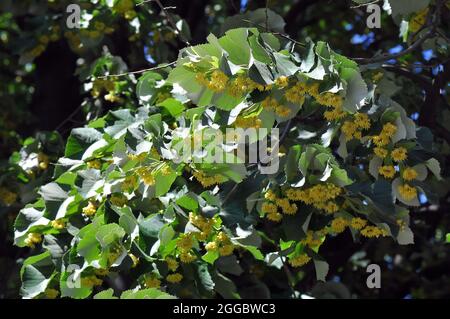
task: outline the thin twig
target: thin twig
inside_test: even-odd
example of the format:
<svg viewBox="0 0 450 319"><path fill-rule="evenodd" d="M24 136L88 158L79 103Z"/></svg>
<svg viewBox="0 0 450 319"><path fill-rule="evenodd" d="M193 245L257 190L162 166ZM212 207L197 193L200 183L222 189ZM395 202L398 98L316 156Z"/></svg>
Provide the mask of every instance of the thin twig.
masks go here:
<svg viewBox="0 0 450 319"><path fill-rule="evenodd" d="M267 32L271 32L272 34L280 36L294 43L303 47L307 46L305 44L293 39L287 35L283 33L271 31L269 30L263 25L255 23L252 21L246 19L242 19L242 21L249 23L253 25L261 27L261 28L265 28Z"/></svg>
<svg viewBox="0 0 450 319"><path fill-rule="evenodd" d="M78 112L82 109L83 105L84 104L80 104L69 116L58 125L55 129L55 131L59 131L67 122L71 121L71 120L74 116L78 114Z"/></svg>
<svg viewBox="0 0 450 319"><path fill-rule="evenodd" d="M173 65L177 62L175 61L169 63L162 65L161 65L154 67L140 70L128 72L126 73L116 74L106 75L98 77L100 79L111 77L120 77L129 75L134 74L138 74L143 73L149 71L156 70L168 67Z"/></svg>
<svg viewBox="0 0 450 319"><path fill-rule="evenodd" d="M266 30L270 29L269 28L269 22L268 24L269 20L268 14L269 2L271 0L266 0L265 13L265 20Z"/></svg>
<svg viewBox="0 0 450 319"><path fill-rule="evenodd" d="M160 0L144 0L144 1L138 4L139 5L141 5L150 2L155 2L159 7L166 17L170 25L171 25L175 32L186 45L190 46L190 44L189 42L182 33L180 29L177 26L170 15L167 11L168 8L172 8L170 7L164 7L161 2Z"/></svg>

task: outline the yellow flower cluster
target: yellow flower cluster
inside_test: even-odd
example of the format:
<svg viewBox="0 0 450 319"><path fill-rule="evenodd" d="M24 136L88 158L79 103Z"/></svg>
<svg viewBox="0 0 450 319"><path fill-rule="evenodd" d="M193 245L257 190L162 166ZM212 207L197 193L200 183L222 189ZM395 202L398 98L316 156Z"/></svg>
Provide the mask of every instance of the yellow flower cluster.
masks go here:
<svg viewBox="0 0 450 319"><path fill-rule="evenodd" d="M255 82L253 81L249 78L243 75L238 75L237 77L230 82L227 89L227 93L232 96L237 98L241 97L256 88Z"/></svg>
<svg viewBox="0 0 450 319"><path fill-rule="evenodd" d="M56 299L59 295L59 291L55 289L51 288L47 288L44 292L45 297L48 299Z"/></svg>
<svg viewBox="0 0 450 319"><path fill-rule="evenodd" d="M93 83L93 86L91 92L92 97L97 98L105 91L108 92L114 92L115 90L115 82L110 79L95 79Z"/></svg>
<svg viewBox="0 0 450 319"><path fill-rule="evenodd" d="M7 189L3 187L0 187L0 201L6 205L9 206L16 202L17 198L17 194L13 192L12 192Z"/></svg>
<svg viewBox="0 0 450 319"><path fill-rule="evenodd" d="M35 58L41 55L46 49L49 43L58 41L60 37L60 27L59 25L55 25L51 27L50 32L49 34L44 34L40 36L37 40L38 40L38 44L24 55L28 56L32 58Z"/></svg>
<svg viewBox="0 0 450 319"><path fill-rule="evenodd" d="M47 169L50 162L49 157L49 156L41 152L38 153L38 158L39 168L43 170L45 170Z"/></svg>
<svg viewBox="0 0 450 319"><path fill-rule="evenodd" d="M374 150L374 154L380 158L382 159L386 158L386 157L388 154L388 150L384 148L380 147L375 147Z"/></svg>
<svg viewBox="0 0 450 319"><path fill-rule="evenodd" d="M230 239L225 233L221 231L217 235L214 241L210 242L205 245L205 249L208 251L214 251L218 250L221 257L222 256L227 256L232 254L235 248Z"/></svg>
<svg viewBox="0 0 450 319"><path fill-rule="evenodd" d="M81 41L80 36L76 33L72 31L66 31L64 34L64 35L67 39L69 43L69 44L73 51L78 52L78 53L83 51L84 49L84 47Z"/></svg>
<svg viewBox="0 0 450 319"><path fill-rule="evenodd" d="M146 288L159 288L161 284L161 281L153 274L145 276L145 278L144 283Z"/></svg>
<svg viewBox="0 0 450 319"><path fill-rule="evenodd" d="M26 246L33 248L34 248L36 244L38 244L42 242L42 237L40 234L36 233L29 233L27 236L27 237L24 242Z"/></svg>
<svg viewBox="0 0 450 319"><path fill-rule="evenodd" d="M235 124L234 122L235 127L244 128L260 128L262 124L262 121L256 116L248 117L238 116L236 119Z"/></svg>
<svg viewBox="0 0 450 319"><path fill-rule="evenodd" d="M64 221L65 220L59 219L55 220L54 219L51 223L51 226L56 229L59 230L64 229L66 225Z"/></svg>
<svg viewBox="0 0 450 319"><path fill-rule="evenodd" d="M324 210L325 212L330 214L338 211L339 207L333 200L339 196L343 192L342 188L330 183L323 184L319 184L306 189L289 189L286 191L286 195L290 200L295 201L301 201L306 204L311 205L318 209Z"/></svg>
<svg viewBox="0 0 450 319"><path fill-rule="evenodd" d="M217 93L223 92L226 89L228 81L228 76L224 74L221 70L214 70L211 74L209 79L202 73L197 73L196 75L196 79L200 84Z"/></svg>
<svg viewBox="0 0 450 319"><path fill-rule="evenodd" d="M273 191L269 189L265 194L265 198L267 201L263 203L261 208L262 212L266 214L266 218L272 221L277 222L281 221L282 217L282 214L278 212L278 208L280 208L283 214L289 215L293 215L297 213L298 208L296 204L289 201L289 198L281 198L277 197Z"/></svg>
<svg viewBox="0 0 450 319"><path fill-rule="evenodd" d="M88 169L89 168L91 168L99 170L101 168L102 164L102 162L100 160L96 159L97 160L92 160L87 162Z"/></svg>
<svg viewBox="0 0 450 319"><path fill-rule="evenodd" d="M123 182L122 181L121 189L126 192L131 191L134 189L138 181L137 182L137 177L134 175L129 175L131 176L127 176Z"/></svg>
<svg viewBox="0 0 450 319"><path fill-rule="evenodd" d="M362 236L370 238L377 238L381 236L386 236L388 235L386 231L386 230L380 228L375 226L366 226L365 228L360 231L362 232L360 232Z"/></svg>
<svg viewBox="0 0 450 319"><path fill-rule="evenodd" d="M113 194L110 198L110 202L114 205L120 207L121 207L125 206L128 202L128 201L127 197L122 194Z"/></svg>
<svg viewBox="0 0 450 319"><path fill-rule="evenodd" d="M183 252L187 252L191 250L194 244L192 235L194 234L190 233L185 233L187 234L182 234L179 238L176 244L178 249Z"/></svg>
<svg viewBox="0 0 450 319"><path fill-rule="evenodd" d="M367 224L367 221L364 219L357 217L353 218L352 218L350 222L350 227L356 230L360 230L364 228Z"/></svg>
<svg viewBox="0 0 450 319"><path fill-rule="evenodd" d="M84 287L88 287L90 288L96 286L100 286L103 284L103 280L98 278L95 276L89 276L87 277L83 277L81 280L81 285Z"/></svg>
<svg viewBox="0 0 450 319"><path fill-rule="evenodd" d="M335 107L330 111L325 111L324 114L324 118L328 121L336 121L342 119L346 114L343 110L342 106L338 106L340 107Z"/></svg>
<svg viewBox="0 0 450 319"><path fill-rule="evenodd" d="M346 140L350 140L354 138L358 140L362 138L362 131L370 129L371 125L370 120L366 114L361 113L357 113L354 117L354 121L345 121L341 128L341 129L345 136Z"/></svg>
<svg viewBox="0 0 450 319"><path fill-rule="evenodd" d="M394 135L397 131L397 127L393 124L391 123L387 123L383 126L382 130L379 135L373 136L372 135L372 140L376 146L381 147L385 146L385 145L389 144L390 140Z"/></svg>
<svg viewBox="0 0 450 319"><path fill-rule="evenodd" d="M300 267L310 262L311 258L306 254L302 254L295 257L290 257L289 260L289 264L293 267Z"/></svg>
<svg viewBox="0 0 450 319"><path fill-rule="evenodd" d="M339 217L332 220L331 227L332 231L337 234L344 232L346 228L349 224L347 220L341 217Z"/></svg>
<svg viewBox="0 0 450 319"><path fill-rule="evenodd" d="M403 147L397 147L399 148L395 148L391 153L391 156L393 160L397 162L401 162L407 159L407 150Z"/></svg>
<svg viewBox="0 0 450 319"><path fill-rule="evenodd" d="M266 202L262 204L262 212L265 214L266 218L270 220L270 221L277 222L281 221L282 217L282 214L278 212L278 206L272 203Z"/></svg>
<svg viewBox="0 0 450 319"><path fill-rule="evenodd" d="M174 272L178 269L179 265L175 258L171 257L167 257L165 260L167 264L169 270L173 272Z"/></svg>
<svg viewBox="0 0 450 319"><path fill-rule="evenodd" d="M379 167L379 174L385 177L386 178L390 179L394 177L396 172L394 166L390 165L386 165L388 166L383 166Z"/></svg>
<svg viewBox="0 0 450 319"><path fill-rule="evenodd" d="M198 214L193 214L195 213L191 212L189 214L189 221L196 227L201 231L196 233L195 234L197 240L201 241L205 241L209 236L210 235L213 228L215 222L214 219L212 219L206 218Z"/></svg>
<svg viewBox="0 0 450 319"><path fill-rule="evenodd" d="M141 167L136 170L136 171L140 178L141 178L145 185L153 186L155 183L155 178L152 169L149 167Z"/></svg>
<svg viewBox="0 0 450 319"><path fill-rule="evenodd" d="M278 102L275 98L269 96L264 99L261 103L262 107L268 110L275 112L275 114L281 117L288 117L291 113L292 112L290 108L280 104Z"/></svg>
<svg viewBox="0 0 450 319"><path fill-rule="evenodd" d="M414 187L407 184L403 184L398 186L398 190L401 196L407 201L415 199L417 196L417 189Z"/></svg>
<svg viewBox="0 0 450 319"><path fill-rule="evenodd" d="M166 280L171 283L178 283L183 279L183 275L179 273L173 273L175 274L171 274L167 275Z"/></svg>
<svg viewBox="0 0 450 319"><path fill-rule="evenodd" d="M402 175L403 179L407 181L411 181L417 178L418 174L416 170L412 168L408 167L403 170Z"/></svg>
<svg viewBox="0 0 450 319"><path fill-rule="evenodd" d="M286 91L284 96L286 100L292 103L299 104L303 104L305 100L306 95L309 89L309 88L306 83L301 82L297 82L296 84L287 90Z"/></svg>
<svg viewBox="0 0 450 319"><path fill-rule="evenodd" d="M92 201L89 201L88 205L83 208L82 210L83 214L89 217L89 216L93 216L96 213L97 209L96 203Z"/></svg>
<svg viewBox="0 0 450 319"><path fill-rule="evenodd" d="M210 176L206 175L203 171L195 171L194 173L193 171L193 176L200 182L203 187L209 187L213 185L217 185L225 182L226 180L222 175L216 174L212 176Z"/></svg>
<svg viewBox="0 0 450 319"><path fill-rule="evenodd" d="M279 88L283 88L288 86L289 84L289 78L285 76L280 76L279 78L275 79L275 85L279 87Z"/></svg>
<svg viewBox="0 0 450 319"><path fill-rule="evenodd" d="M327 235L327 231L326 228L323 229L315 232L311 230L307 230L306 238L301 241L301 243L311 248L313 248L317 247L321 245L323 241L323 237Z"/></svg>
<svg viewBox="0 0 450 319"><path fill-rule="evenodd" d="M113 7L113 10L121 14L128 20L132 20L137 14L135 10L134 9L134 4L133 0L118 0L120 1L116 1Z"/></svg>

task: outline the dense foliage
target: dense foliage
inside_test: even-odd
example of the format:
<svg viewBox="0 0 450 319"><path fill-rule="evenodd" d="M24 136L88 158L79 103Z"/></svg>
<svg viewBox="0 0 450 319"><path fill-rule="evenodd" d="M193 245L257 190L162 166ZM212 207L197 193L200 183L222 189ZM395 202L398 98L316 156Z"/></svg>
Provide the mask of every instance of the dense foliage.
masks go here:
<svg viewBox="0 0 450 319"><path fill-rule="evenodd" d="M449 296L445 268L450 262L445 235L448 231L446 168L449 132L444 119L448 118L448 26L449 4L444 1L385 1L379 39L390 31L401 34L380 48L385 51L391 41L404 44L385 55L373 50L374 30L360 36L354 29L365 13L365 1L344 4L342 20L330 21L315 17L318 4L300 0L293 4L269 1L246 11L247 1L241 2L242 12L226 18L229 3L218 1L205 6L211 25L201 27L193 11L183 16L183 4L177 3L180 17L157 1L136 4L131 0L82 2L81 30L67 28L65 9L71 1L4 1L1 19L2 60L5 112L1 115L2 145L7 155L21 144L22 149L3 158L0 194L5 235L14 232L14 248L7 242L9 255L0 261L11 287L2 287L6 296L14 296L18 274L23 298L114 298L190 298L299 297L304 293L320 296L377 295L365 286L365 266L369 263L383 264L383 292L397 284L395 297ZM230 128L255 129L246 142L254 145L279 129L279 149L271 145L280 161L277 171L265 175L263 162L251 163L235 151L241 136L228 134ZM296 28L298 10L307 10L310 19L299 33ZM336 38L349 31L354 32L351 46ZM342 4L320 7L327 15ZM223 152L226 163L211 161ZM62 133L29 130L30 124L41 130L56 130ZM355 54L376 55L371 58L354 58ZM187 144L199 148L185 154ZM44 82L34 87L32 77ZM416 58L433 60L433 66ZM227 143L217 139L226 136Z"/></svg>

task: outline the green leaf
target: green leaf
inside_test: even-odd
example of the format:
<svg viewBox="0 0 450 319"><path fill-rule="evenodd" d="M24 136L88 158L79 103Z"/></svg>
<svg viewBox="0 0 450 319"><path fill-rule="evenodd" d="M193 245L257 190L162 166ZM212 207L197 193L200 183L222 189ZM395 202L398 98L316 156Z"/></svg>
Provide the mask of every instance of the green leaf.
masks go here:
<svg viewBox="0 0 450 319"><path fill-rule="evenodd" d="M120 298L121 299L177 299L177 298L156 288L148 288L150 289L136 290L138 291L128 290L123 292Z"/></svg>
<svg viewBox="0 0 450 319"><path fill-rule="evenodd" d="M228 59L234 64L243 66L248 67L250 62L251 54L250 46L246 40L248 36L248 29L244 28L237 29L233 29L226 32L225 35L218 40L223 49L228 53Z"/></svg>
<svg viewBox="0 0 450 319"><path fill-rule="evenodd" d="M121 240L125 235L126 234L124 229L120 226L117 224L114 223L105 225L99 227L96 233L96 238L102 247L104 248L108 246Z"/></svg>
<svg viewBox="0 0 450 319"><path fill-rule="evenodd" d="M114 296L114 290L111 288L108 289L103 291L102 291L96 294L93 298L94 299L118 299L118 298Z"/></svg>
<svg viewBox="0 0 450 319"><path fill-rule="evenodd" d="M89 146L102 138L102 134L97 130L93 128L77 128L73 129L68 139L64 155L69 158L76 159L81 159L85 151Z"/></svg>
<svg viewBox="0 0 450 319"><path fill-rule="evenodd" d="M21 295L26 298L33 298L45 291L49 282L53 278L54 274L54 265L51 258L50 252L46 252L41 254L27 258L24 263L21 269L20 275L22 282Z"/></svg>
<svg viewBox="0 0 450 319"><path fill-rule="evenodd" d="M158 104L156 105L166 109L172 117L176 118L185 110L185 106L179 101L173 98L169 98Z"/></svg>

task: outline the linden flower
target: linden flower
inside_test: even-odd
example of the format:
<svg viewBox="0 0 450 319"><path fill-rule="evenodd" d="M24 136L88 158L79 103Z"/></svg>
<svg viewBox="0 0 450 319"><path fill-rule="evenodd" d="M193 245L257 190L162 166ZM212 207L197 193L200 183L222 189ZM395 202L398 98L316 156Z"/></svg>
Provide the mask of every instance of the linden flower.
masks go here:
<svg viewBox="0 0 450 319"><path fill-rule="evenodd" d="M128 201L127 197L121 194L115 194L111 196L110 201L113 205L120 207L122 207L126 205Z"/></svg>
<svg viewBox="0 0 450 319"><path fill-rule="evenodd" d="M209 187L213 185L217 185L225 182L225 178L222 176L218 174L211 176L206 175L204 172L200 171L195 171L194 173L193 171L193 176L201 183L203 187Z"/></svg>
<svg viewBox="0 0 450 319"><path fill-rule="evenodd" d="M403 161L407 159L407 151L404 147L400 147L395 149L391 152L391 156L394 161L399 162Z"/></svg>
<svg viewBox="0 0 450 319"><path fill-rule="evenodd" d="M416 179L418 175L417 171L412 168L407 167L404 171L403 170L402 176L404 180L409 181Z"/></svg>
<svg viewBox="0 0 450 319"><path fill-rule="evenodd" d="M102 164L100 160L90 160L92 161L88 161L87 164L88 168L99 169L101 168Z"/></svg>
<svg viewBox="0 0 450 319"><path fill-rule="evenodd" d="M245 94L246 94L254 88L252 81L248 77L241 75L240 75L234 79L228 86L227 91L228 94L234 97L241 97Z"/></svg>
<svg viewBox="0 0 450 319"><path fill-rule="evenodd" d="M159 288L161 284L161 281L153 275L152 276L146 277L144 283L147 289L148 288Z"/></svg>
<svg viewBox="0 0 450 319"><path fill-rule="evenodd" d="M281 88L283 88L287 86L288 86L289 82L289 81L288 77L284 76L282 76L278 78L275 81L275 85Z"/></svg>
<svg viewBox="0 0 450 319"><path fill-rule="evenodd" d="M332 231L337 234L341 233L345 230L348 225L348 223L344 218L340 217L333 219L331 226Z"/></svg>
<svg viewBox="0 0 450 319"><path fill-rule="evenodd" d="M169 270L173 271L174 272L179 267L179 263L175 260L175 258L170 257L166 257L166 259L165 260L168 266Z"/></svg>
<svg viewBox="0 0 450 319"><path fill-rule="evenodd" d="M282 214L277 212L278 213L270 213L266 215L266 218L271 221L274 222L279 222L281 221L283 217Z"/></svg>
<svg viewBox="0 0 450 319"><path fill-rule="evenodd" d="M47 288L44 293L46 298L49 299L56 299L59 295L59 291L55 289L49 288Z"/></svg>
<svg viewBox="0 0 450 319"><path fill-rule="evenodd" d="M198 258L193 254L192 254L189 252L182 252L179 257L181 262L187 264L188 264L196 260Z"/></svg>
<svg viewBox="0 0 450 319"><path fill-rule="evenodd" d="M293 267L300 267L308 263L311 259L307 254L302 254L295 257L289 259L289 264Z"/></svg>
<svg viewBox="0 0 450 319"><path fill-rule="evenodd" d="M364 219L357 217L356 218L352 218L350 222L350 227L354 229L359 230L363 228L367 225L367 221Z"/></svg>
<svg viewBox="0 0 450 319"><path fill-rule="evenodd" d="M192 249L194 243L193 242L192 236L189 232L188 234L182 234L178 240L177 243L177 247L182 251L188 251Z"/></svg>
<svg viewBox="0 0 450 319"><path fill-rule="evenodd" d="M183 275L179 273L175 273L173 274L169 274L166 278L167 281L171 283L178 283L183 279Z"/></svg>
<svg viewBox="0 0 450 319"><path fill-rule="evenodd" d="M285 92L284 96L286 100L292 103L301 104L303 104L305 99L306 89L306 84L301 82L297 82L294 86L290 88Z"/></svg>
<svg viewBox="0 0 450 319"><path fill-rule="evenodd" d="M205 245L205 249L208 251L216 251L218 248L218 246L216 242L212 241L213 242L210 242Z"/></svg>
<svg viewBox="0 0 450 319"><path fill-rule="evenodd" d="M278 209L276 205L271 203L266 202L262 204L262 212L269 214L273 214L277 213Z"/></svg>
<svg viewBox="0 0 450 319"><path fill-rule="evenodd" d="M392 137L397 131L397 127L391 123L387 123L383 126L381 135L385 135L389 137Z"/></svg>
<svg viewBox="0 0 450 319"><path fill-rule="evenodd" d="M84 287L90 287L99 286L103 284L103 280L98 278L95 276L88 276L90 277L85 277L81 279L81 285Z"/></svg>
<svg viewBox="0 0 450 319"><path fill-rule="evenodd" d="M381 166L379 169L379 174L385 177L385 178L389 178L389 179L394 177L396 172L395 173L395 168L393 166L389 165L390 166Z"/></svg>
<svg viewBox="0 0 450 319"><path fill-rule="evenodd" d="M275 193L271 190L269 189L265 194L265 196L264 194L265 199L272 201L273 201L277 198Z"/></svg>
<svg viewBox="0 0 450 319"><path fill-rule="evenodd" d="M88 205L82 209L83 214L89 217L90 216L94 215L96 213L97 209L96 205L93 201L89 201Z"/></svg>
<svg viewBox="0 0 450 319"><path fill-rule="evenodd" d="M230 244L226 244L219 248L219 252L220 256L228 256L232 254L234 250L234 245Z"/></svg>
<svg viewBox="0 0 450 319"><path fill-rule="evenodd" d="M54 220L51 222L51 226L56 229L60 230L65 228L65 224L64 220L60 219L56 219L58 220Z"/></svg>
<svg viewBox="0 0 450 319"><path fill-rule="evenodd" d="M9 206L16 202L18 196L16 193L12 192L7 189L3 187L1 187L0 190L0 201L4 203L7 206Z"/></svg>
<svg viewBox="0 0 450 319"><path fill-rule="evenodd" d="M357 125L354 123L349 121L345 121L341 128L342 132L344 133L345 137L347 140L351 140L353 138L355 133L357 129Z"/></svg>
<svg viewBox="0 0 450 319"><path fill-rule="evenodd" d="M355 115L355 119L354 121L357 126L362 129L366 130L370 129L371 125L368 115L363 113L359 113Z"/></svg>
<svg viewBox="0 0 450 319"><path fill-rule="evenodd" d="M365 228L360 231L362 232L360 232L362 236L370 238L377 238L381 236L385 236L387 235L386 231L379 228L375 226L366 226Z"/></svg>
<svg viewBox="0 0 450 319"><path fill-rule="evenodd" d="M321 234L323 233L319 231L317 232L316 233L311 230L308 230L306 237L303 241L302 239L302 243L312 248L320 246L322 243L322 238L320 238L324 236L327 234Z"/></svg>
<svg viewBox="0 0 450 319"><path fill-rule="evenodd" d="M36 233L29 233L27 236L27 237L24 242L26 246L33 248L34 248L36 244L38 244L42 242L42 237L40 234Z"/></svg>
<svg viewBox="0 0 450 319"><path fill-rule="evenodd" d="M247 117L247 118L240 116L239 115L236 119L236 120L234 123L235 127L244 128L259 128L262 126L262 122L257 116Z"/></svg>
<svg viewBox="0 0 450 319"><path fill-rule="evenodd" d="M325 111L324 114L324 118L328 121L335 121L345 117L346 113L342 110L342 107L337 107L330 111Z"/></svg>
<svg viewBox="0 0 450 319"><path fill-rule="evenodd" d="M381 147L375 147L374 150L374 154L382 159L384 159L388 154L388 150L385 149Z"/></svg>
<svg viewBox="0 0 450 319"><path fill-rule="evenodd" d="M385 145L389 144L389 137L384 135L381 135L377 136L373 136L372 139L373 143L379 147L385 146Z"/></svg>
<svg viewBox="0 0 450 319"><path fill-rule="evenodd" d="M417 196L417 189L414 187L407 184L403 184L405 185L400 185L398 186L398 190L401 196L406 200L412 200L416 198Z"/></svg>
<svg viewBox="0 0 450 319"><path fill-rule="evenodd" d="M291 110L290 108L285 106L280 105L276 107L275 111L276 115L280 116L281 117L287 117L291 114Z"/></svg>
<svg viewBox="0 0 450 319"><path fill-rule="evenodd" d="M314 92L310 92L313 94L309 94L315 97L317 102L322 105L324 106L337 108L342 107L343 101L342 97L336 94L335 94L328 92L321 94L317 94Z"/></svg>

